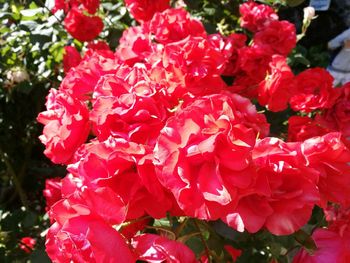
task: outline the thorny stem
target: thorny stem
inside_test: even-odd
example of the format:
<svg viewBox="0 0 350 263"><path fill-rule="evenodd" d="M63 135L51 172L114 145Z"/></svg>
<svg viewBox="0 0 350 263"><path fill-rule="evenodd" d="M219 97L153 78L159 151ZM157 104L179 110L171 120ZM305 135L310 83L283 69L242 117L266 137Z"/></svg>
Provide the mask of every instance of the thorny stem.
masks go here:
<svg viewBox="0 0 350 263"><path fill-rule="evenodd" d="M210 251L208 246L205 240L199 225L196 219L194 219L194 222L193 220L195 226L197 229L199 233L199 236L205 248L205 252L208 259L209 261L210 259Z"/></svg>

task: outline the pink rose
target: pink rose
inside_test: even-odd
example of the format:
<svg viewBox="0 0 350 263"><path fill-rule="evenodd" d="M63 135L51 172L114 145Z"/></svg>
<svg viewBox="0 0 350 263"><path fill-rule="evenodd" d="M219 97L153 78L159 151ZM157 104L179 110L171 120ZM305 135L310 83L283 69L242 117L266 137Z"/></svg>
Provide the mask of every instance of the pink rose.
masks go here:
<svg viewBox="0 0 350 263"><path fill-rule="evenodd" d="M49 210L51 206L61 199L62 198L61 189L62 187L61 178L53 178L51 179L46 179L45 184L45 189L43 190L43 194L46 200L46 210Z"/></svg>
<svg viewBox="0 0 350 263"><path fill-rule="evenodd" d="M116 50L116 56L122 61L126 63L131 66L138 62L143 62L147 61L149 56L157 50L154 43L151 42L152 38L151 34L148 29L143 26L134 26L127 29L123 32L122 36L119 41L119 44Z"/></svg>
<svg viewBox="0 0 350 263"><path fill-rule="evenodd" d="M268 125L263 115L257 113L254 107L249 100L237 95L216 94L197 99L192 103L169 119L160 134L154 152L157 175L161 183L173 193L180 207L187 215L204 219L215 220L226 213L226 208L233 205L237 202L239 194L255 183L255 175L250 166L251 151L258 133L262 136L267 135Z"/></svg>
<svg viewBox="0 0 350 263"><path fill-rule="evenodd" d="M318 175L317 171L307 167L307 163L302 153L301 143L286 143L276 138L266 138L256 143L253 152L253 160L257 170L257 173L261 181L268 180L263 184L257 184L255 191L239 200L236 212L224 217L224 221L234 228L240 231L247 230L254 233L265 227L273 234L278 235L288 235L300 229L310 218L314 205L318 204L320 197L316 184L318 179ZM265 187L268 190L264 192L260 191Z"/></svg>
<svg viewBox="0 0 350 263"><path fill-rule="evenodd" d="M135 67L129 72L128 76L135 76L135 78L131 77L127 78L126 76L120 77L111 75L107 75L101 78L99 83L96 87L93 95L96 99L93 104L92 110L90 116L93 126L98 138L102 141L111 136L122 138L135 142L150 145L154 145L160 130L164 125L167 114L166 110L161 101L157 92L157 83L150 81L147 75L147 70Z"/></svg>
<svg viewBox="0 0 350 263"><path fill-rule="evenodd" d="M131 243L134 248L134 254L138 255L138 259L151 263L168 262L181 263L179 262L190 263L196 263L195 253L185 245L179 242L172 240L170 240L165 237L160 236L153 234L143 234L134 237L131 242Z"/></svg>
<svg viewBox="0 0 350 263"><path fill-rule="evenodd" d="M156 13L153 18L148 22L147 26L152 34L154 34L155 40L160 43L165 44L178 41L183 39L189 36L200 37L206 37L206 32L201 22L191 17L189 13L185 9L181 8L175 9L168 9L160 13Z"/></svg>
<svg viewBox="0 0 350 263"><path fill-rule="evenodd" d="M50 227L46 237L46 251L48 255L53 262L109 262L131 263L135 262L134 256L123 237L111 226L107 224L102 220L89 215L82 215L70 218L61 224L57 222Z"/></svg>
<svg viewBox="0 0 350 263"><path fill-rule="evenodd" d="M311 138L303 142L303 153L307 161L309 166L319 172L319 177L318 186L321 196L322 205L326 206L327 202L333 202L345 205L350 205L350 165L349 167L350 159L350 150L346 147L342 141L340 133L333 132L320 136Z"/></svg>
<svg viewBox="0 0 350 263"><path fill-rule="evenodd" d="M47 99L46 106L47 110L39 114L37 118L38 122L45 125L43 133L39 138L46 147L44 154L53 161L51 162L65 164L69 163L74 153L78 147L86 141L90 130L90 125L88 117L89 113L87 107L81 102L73 98L63 91L59 90L51 89Z"/></svg>
<svg viewBox="0 0 350 263"><path fill-rule="evenodd" d="M105 50L103 51L97 51L90 53L87 57L85 56L79 65L71 69L67 74L61 83L60 90L64 91L69 94L73 97L84 101L90 99L96 85L101 77L107 74L115 73L121 69L123 69L127 66L121 66L117 64L117 61L113 53Z"/></svg>
<svg viewBox="0 0 350 263"><path fill-rule="evenodd" d="M312 233L312 238L315 242L317 249L313 253L309 253L308 251L304 249L300 250L298 254L293 258L293 263L307 263L330 262L335 262L344 263L349 262L350 258L350 249L349 245L350 241L350 235L349 230L342 236L335 232L327 229L317 229Z"/></svg>

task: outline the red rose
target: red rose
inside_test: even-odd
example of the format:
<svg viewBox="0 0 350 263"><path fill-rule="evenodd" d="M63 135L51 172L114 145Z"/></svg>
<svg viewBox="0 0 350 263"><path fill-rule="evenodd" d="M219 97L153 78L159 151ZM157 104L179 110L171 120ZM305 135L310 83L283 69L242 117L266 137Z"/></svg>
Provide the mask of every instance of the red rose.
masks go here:
<svg viewBox="0 0 350 263"><path fill-rule="evenodd" d="M286 58L278 55L274 55L272 59L270 66L269 75L260 83L258 91L259 95L259 103L267 107L271 111L276 112L286 110L291 96L295 94L294 76L290 68L286 62Z"/></svg>
<svg viewBox="0 0 350 263"><path fill-rule="evenodd" d="M61 189L62 187L61 178L54 178L50 179L46 179L45 184L45 189L43 190L43 194L45 198L46 202L46 210L49 210L51 206L61 199L62 198Z"/></svg>
<svg viewBox="0 0 350 263"><path fill-rule="evenodd" d="M350 234L348 230L343 236L333 231L326 229L317 229L313 232L312 236L317 248L313 253L311 253L304 249L300 250L298 254L293 258L293 263L305 263L328 262L334 262L345 263L350 261L350 246L349 248L350 240Z"/></svg>
<svg viewBox="0 0 350 263"><path fill-rule="evenodd" d="M250 78L259 82L265 79L272 57L271 56L264 47L244 47L238 50L238 64L239 70L249 76Z"/></svg>
<svg viewBox="0 0 350 263"><path fill-rule="evenodd" d="M107 42L100 40L98 41L92 41L88 43L87 48L89 50L94 50L92 51L99 50L110 50L110 48Z"/></svg>
<svg viewBox="0 0 350 263"><path fill-rule="evenodd" d="M129 28L124 31L122 36L119 41L119 45L116 50L116 56L122 61L126 63L131 66L138 62L145 62L152 52L155 52L155 47L151 40L151 35L149 31L145 27L139 26L135 26Z"/></svg>
<svg viewBox="0 0 350 263"><path fill-rule="evenodd" d="M250 154L258 133L265 136L267 125L264 116L257 113L254 107L249 100L237 95L230 95L218 94L197 99L192 103L169 119L160 134L154 152L157 175L161 183L173 193L180 207L187 215L203 219L215 220L227 213L225 206L236 204L240 192L245 190L255 183L255 175L250 166Z"/></svg>
<svg viewBox="0 0 350 263"><path fill-rule="evenodd" d="M36 240L34 238L30 237L23 237L20 241L20 242L19 246L21 250L22 250L26 253L31 253L33 250L35 246L36 242Z"/></svg>
<svg viewBox="0 0 350 263"><path fill-rule="evenodd" d="M208 40L201 37L188 37L180 41L168 44L164 47L164 51L162 57L162 64L158 66L165 68L168 74L172 76L172 81L179 83L176 89L173 93L178 93L178 97L188 93L195 96L205 95L219 92L226 86L220 76L224 69L226 60L224 55L211 44Z"/></svg>
<svg viewBox="0 0 350 263"><path fill-rule="evenodd" d="M316 120L324 126L335 131L341 132L344 137L350 139L350 83L344 85L344 86L340 88L336 88L335 90L338 94L337 98L331 107L327 109L321 114L316 117Z"/></svg>
<svg viewBox="0 0 350 263"><path fill-rule="evenodd" d="M226 59L226 64L225 69L223 73L223 75L228 76L234 76L237 72L239 69L238 59L239 57L239 49L240 49L246 46L247 36L244 34L232 33L232 34L225 38L223 38L223 44L220 43L220 48L218 49L225 53Z"/></svg>
<svg viewBox="0 0 350 263"><path fill-rule="evenodd" d="M100 79L99 85L96 87L94 95L97 99L94 101L92 110L90 113L90 118L98 138L102 141L111 136L123 138L135 142L150 145L154 145L160 130L164 125L167 115L166 110L163 106L156 91L156 83L150 81L147 77L146 70L134 68L129 74L130 77L136 70L139 75L139 79L127 79L115 76L108 75Z"/></svg>
<svg viewBox="0 0 350 263"><path fill-rule="evenodd" d="M103 142L94 141L85 147L82 151L80 160L68 169L76 177L82 180L81 184L85 185L89 189L97 189L104 187L109 189L116 195L120 196L121 200L128 206L126 220L138 218L146 214L150 215L154 218L160 218L165 216L167 211L178 211L174 205L174 201L170 194L164 188L157 179L150 154L152 150L140 145L121 139L110 138Z"/></svg>
<svg viewBox="0 0 350 263"><path fill-rule="evenodd" d="M88 215L80 215L68 219L63 223L56 222L50 227L46 237L46 251L48 255L53 262L109 262L132 263L136 261L124 238L111 226L107 224L101 219Z"/></svg>
<svg viewBox="0 0 350 263"><path fill-rule="evenodd" d="M263 194L258 192L246 196L239 200L236 212L228 215L224 219L230 226L240 231L246 229L250 232L256 232L265 226L272 234L279 235L286 235L291 234L301 228L310 218L314 205L318 204L319 200L319 193L316 184L318 177L318 173L313 169L307 167L307 163L302 153L301 143L286 143L276 138L266 138L256 143L253 152L253 159L259 178L267 178L267 188L269 192ZM260 191L262 184L257 184Z"/></svg>
<svg viewBox="0 0 350 263"><path fill-rule="evenodd" d="M119 231L125 238L129 240L130 239L135 236L138 232L144 230L149 224L153 222L153 219L150 217L143 217L141 218L135 219L128 222L125 222Z"/></svg>
<svg viewBox="0 0 350 263"><path fill-rule="evenodd" d="M239 94L239 95L252 99L256 99L258 96L258 91L259 85L262 80L263 79L259 79L251 78L247 73L243 72L239 72L239 73L235 75L235 79L233 85L227 88L230 92Z"/></svg>
<svg viewBox="0 0 350 263"><path fill-rule="evenodd" d="M254 46L258 46L260 47L264 46L272 54L277 54L287 56L296 45L296 32L294 24L287 21L271 21L268 25L254 35L253 42L254 40Z"/></svg>
<svg viewBox="0 0 350 263"><path fill-rule="evenodd" d="M191 17L189 13L185 9L181 8L175 9L168 9L160 13L156 13L147 25L150 31L154 36L155 40L160 43L165 44L178 41L183 39L189 36L200 37L206 37L206 32L201 22Z"/></svg>
<svg viewBox="0 0 350 263"><path fill-rule="evenodd" d="M153 16L156 12L161 12L170 7L169 2L169 0L124 0L125 4L128 9L130 13L134 18L136 20L139 22L145 22L151 20Z"/></svg>
<svg viewBox="0 0 350 263"><path fill-rule="evenodd" d="M297 93L291 98L290 103L292 109L296 111L309 112L313 111L317 109L323 109L328 108L332 106L337 95L335 89L333 89L333 78L325 69L321 68L312 68L304 71L296 76L295 80L296 80Z"/></svg>
<svg viewBox="0 0 350 263"><path fill-rule="evenodd" d="M49 215L52 222L57 222L62 225L69 219L77 216L86 215L97 217L102 219L107 223L111 225L119 224L123 223L126 218L127 211L127 207L119 195L109 186L105 186L93 185L82 178L76 177L69 173L62 181L62 194L63 198L54 204L49 211Z"/></svg>
<svg viewBox="0 0 350 263"><path fill-rule="evenodd" d="M267 26L271 21L278 20L278 16L272 8L267 5L262 4L258 4L253 1L249 1L249 2L241 4L239 8L239 11L241 15L241 18L240 23L241 27L245 28L253 32L260 30Z"/></svg>
<svg viewBox="0 0 350 263"><path fill-rule="evenodd" d="M81 60L81 56L79 52L75 47L71 46L66 46L64 49L63 64L65 74L66 72L67 74L70 69L70 68L75 67L79 64Z"/></svg>
<svg viewBox="0 0 350 263"><path fill-rule="evenodd" d="M257 167L259 174L264 174L267 178L271 191L271 196L265 198L273 212L266 218L265 227L272 233L278 235L284 235L293 233L302 227L310 218L314 205L319 202L319 193L316 186L317 174L313 169L309 169L302 153L300 143L287 143L275 138L267 138L258 142L253 151L253 160Z"/></svg>
<svg viewBox="0 0 350 263"><path fill-rule="evenodd" d="M90 99L96 85L101 77L107 74L115 73L119 70L124 71L124 69L130 67L118 65L115 57L112 52L108 53L104 52L96 51L89 56L84 58L78 66L70 70L61 83L60 88L63 91L69 94L73 97L79 100L85 100Z"/></svg>
<svg viewBox="0 0 350 263"><path fill-rule="evenodd" d="M86 10L91 14L95 14L98 9L100 4L100 0L80 0Z"/></svg>
<svg viewBox="0 0 350 263"><path fill-rule="evenodd" d="M174 262L178 263L182 262L187 263L196 263L195 253L185 245L179 242L172 240L170 240L165 237L160 236L153 234L143 234L134 237L131 242L134 249L135 254L138 255L138 259L144 261L152 263L167 262Z"/></svg>
<svg viewBox="0 0 350 263"><path fill-rule="evenodd" d="M304 249L300 250L298 254L294 258L293 263L297 263L332 262L348 262L350 259L350 227L349 229L350 223L349 218L350 211L349 207L344 207L337 205L331 205L324 209L325 217L328 222L328 229L316 229L311 236L315 243L317 248L313 253L310 253Z"/></svg>
<svg viewBox="0 0 350 263"><path fill-rule="evenodd" d="M338 204L329 204L328 206L323 208L324 214L325 214L325 218L328 224L328 229L335 232L338 232L339 235L342 236L347 232L350 234L349 229L350 231L350 207L348 206L342 206Z"/></svg>
<svg viewBox="0 0 350 263"><path fill-rule="evenodd" d="M39 114L37 118L38 122L45 125L43 133L39 138L46 147L44 154L53 161L51 162L65 164L69 163L76 149L87 139L90 129L90 125L88 117L89 113L87 107L81 102L73 98L63 91L59 90L51 89L47 99L46 106L47 110Z"/></svg>
<svg viewBox="0 0 350 263"><path fill-rule="evenodd" d="M71 34L74 38L82 42L87 41L91 41L97 37L101 32L104 26L101 18L97 16L90 16L84 15L80 9L76 8L72 8L68 13L64 20L64 25L67 32Z"/></svg>
<svg viewBox="0 0 350 263"><path fill-rule="evenodd" d="M75 7L79 7L80 4L82 4L85 9L91 14L97 13L96 12L99 6L100 2L99 0L55 0L55 5L53 9L51 11L54 13L58 11L59 10L64 10L65 13L67 13L70 9Z"/></svg>
<svg viewBox="0 0 350 263"><path fill-rule="evenodd" d="M303 141L312 137L325 135L327 133L333 131L321 125L318 121L306 116L291 116L288 120L288 141Z"/></svg>
<svg viewBox="0 0 350 263"><path fill-rule="evenodd" d="M54 6L51 11L52 11L53 14L59 10L64 10L65 13L69 11L71 7L80 5L79 4L79 0L54 0L55 5Z"/></svg>
<svg viewBox="0 0 350 263"><path fill-rule="evenodd" d="M314 137L307 140L303 143L303 153L308 163L308 166L313 168L319 172L319 176L318 187L321 194L322 205L325 206L329 201L332 202L339 203L346 206L350 204L350 151L344 144L341 139L341 134L334 132L318 137Z"/></svg>

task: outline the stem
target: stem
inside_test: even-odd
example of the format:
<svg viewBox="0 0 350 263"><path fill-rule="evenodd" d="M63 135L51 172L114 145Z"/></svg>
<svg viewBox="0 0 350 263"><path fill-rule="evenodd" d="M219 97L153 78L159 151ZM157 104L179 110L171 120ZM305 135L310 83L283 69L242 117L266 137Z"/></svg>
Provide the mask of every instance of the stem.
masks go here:
<svg viewBox="0 0 350 263"><path fill-rule="evenodd" d="M13 181L17 194L18 194L22 204L26 209L28 207L27 202L27 198L25 193L21 185L20 181L17 176L8 158L6 153L2 151L1 147L0 150L0 159L4 162L9 173Z"/></svg>
<svg viewBox="0 0 350 263"><path fill-rule="evenodd" d="M169 234L174 241L176 239L176 237L175 233L168 229L160 227L152 226L146 226L146 228L151 229L153 229L159 231L163 231Z"/></svg>
<svg viewBox="0 0 350 263"><path fill-rule="evenodd" d="M196 218L195 220L194 218L194 224L197 229L199 233L199 236L205 248L205 252L208 259L209 261L210 259L210 251L208 246L205 240L199 225Z"/></svg>
<svg viewBox="0 0 350 263"><path fill-rule="evenodd" d="M187 221L188 221L188 217L186 217L182 223L180 225L175 231L176 236L178 237L181 233L186 225Z"/></svg>

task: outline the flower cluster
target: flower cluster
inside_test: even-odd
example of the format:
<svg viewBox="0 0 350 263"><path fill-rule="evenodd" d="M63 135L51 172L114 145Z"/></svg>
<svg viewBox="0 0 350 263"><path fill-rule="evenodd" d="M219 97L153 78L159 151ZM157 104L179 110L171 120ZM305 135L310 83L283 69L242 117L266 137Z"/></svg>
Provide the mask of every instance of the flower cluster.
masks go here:
<svg viewBox="0 0 350 263"><path fill-rule="evenodd" d="M102 19L95 14L98 10L100 2L99 0L55 0L55 6L51 11L54 13L59 10L63 10L66 14L64 21L64 25L67 32L73 37L78 40L82 42L86 41L90 41L96 38L101 32L103 28L103 23Z"/></svg>
<svg viewBox="0 0 350 263"><path fill-rule="evenodd" d="M235 33L228 36L217 34L207 34L201 22L193 17L183 8L170 8L167 1L125 1L131 13L141 25L130 27L125 31L115 52L96 48L72 65L58 90L51 89L46 102L47 110L39 114L38 121L45 125L40 139L46 147L44 154L54 163L67 165L68 174L64 179L48 181L46 187L47 208L52 224L47 234L46 249L53 262L134 262L140 260L151 262L197 262L196 256L181 240L179 232L175 236L157 235L146 231L151 219L160 219L168 215L194 218L207 221L220 220L236 230L254 233L264 228L276 235L287 235L295 232L308 222L315 204L327 210L327 204L331 202L345 207L350 205L350 151L346 146L350 137L349 86L333 89L331 76L322 68L309 69L295 76L286 62L286 57L296 44L295 28L290 22L280 21L272 8L250 1L241 5L241 26L252 32L252 38L248 45L248 35ZM253 99L272 112L283 111L289 106L298 113L315 113L312 117L294 115L289 121L288 143L269 134L269 124L264 114L256 110ZM82 16L78 11L82 6L90 12L96 10L85 5L91 1L72 1L67 18ZM333 230L321 230L314 235L321 243L327 234L334 235ZM233 78L233 85L226 84L222 76ZM228 251L235 259L237 252L230 246Z"/></svg>

